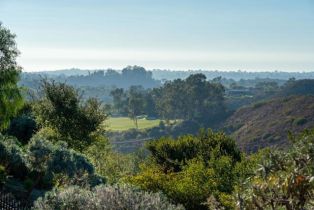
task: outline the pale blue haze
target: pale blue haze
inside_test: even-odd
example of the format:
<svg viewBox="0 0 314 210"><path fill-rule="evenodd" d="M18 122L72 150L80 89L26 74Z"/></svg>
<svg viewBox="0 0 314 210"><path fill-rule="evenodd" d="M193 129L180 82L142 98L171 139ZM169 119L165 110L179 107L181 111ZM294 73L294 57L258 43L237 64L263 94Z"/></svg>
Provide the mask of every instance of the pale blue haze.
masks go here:
<svg viewBox="0 0 314 210"><path fill-rule="evenodd" d="M0 0L0 20L17 35L17 42L22 54L19 59L20 64L28 71L36 71L46 69L58 69L75 67L82 68L121 68L127 65L141 65L147 68L176 69L238 70L263 71L281 70L286 71L314 71L314 0L306 0L189 0L85 0Z"/></svg>

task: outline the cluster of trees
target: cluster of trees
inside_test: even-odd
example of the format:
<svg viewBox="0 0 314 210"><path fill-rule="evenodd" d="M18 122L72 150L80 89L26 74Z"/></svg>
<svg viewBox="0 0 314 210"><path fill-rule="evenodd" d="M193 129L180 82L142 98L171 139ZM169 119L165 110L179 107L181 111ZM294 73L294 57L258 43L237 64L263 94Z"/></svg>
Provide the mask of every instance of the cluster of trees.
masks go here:
<svg viewBox="0 0 314 210"><path fill-rule="evenodd" d="M137 124L137 120L138 116L146 114L146 115L151 116L156 116L154 105L149 90L145 90L142 86L132 86L127 90L125 91L124 89L120 88L115 89L110 92L112 93L110 93L113 98L113 105L112 110L115 114L123 116L129 116L134 122L136 127L138 127Z"/></svg>
<svg viewBox="0 0 314 210"><path fill-rule="evenodd" d="M314 80L312 79L307 79L297 80L294 78L290 78L284 85L279 93L280 96L300 95L314 95Z"/></svg>
<svg viewBox="0 0 314 210"><path fill-rule="evenodd" d="M137 116L142 115L147 115L151 117L156 117L167 120L174 120L178 119L185 120L193 120L205 123L212 123L216 122L225 116L224 95L224 86L219 82L219 78L212 81L207 81L205 75L201 74L196 74L190 76L184 80L178 79L166 82L162 87L146 90L139 86L132 86L127 90L120 88L115 89L110 93L113 98L113 108L114 112L123 115L128 115L134 120L136 125Z"/></svg>
<svg viewBox="0 0 314 210"><path fill-rule="evenodd" d="M38 87L38 84L42 77L53 79L59 82L67 81L68 84L78 87L87 87L85 86L96 88L109 88L113 87L120 88L128 88L133 85L139 85L145 88L152 88L157 87L161 85L161 81L157 80L152 77L152 72L148 71L144 68L139 66L128 66L119 71L110 69L106 70L102 70L88 71L88 74L84 75L65 75L60 72L59 74L39 73L23 73L22 78L21 85L35 88Z"/></svg>
<svg viewBox="0 0 314 210"><path fill-rule="evenodd" d="M265 72L243 71L239 70L235 71L222 71L218 70L214 71L202 70L177 71L168 70L164 70L155 69L153 72L153 77L159 80L167 79L168 80L173 80L179 78L183 79L186 78L192 74L201 73L205 74L207 78L212 79L218 77L223 77L226 83L240 81L240 83L244 82L248 84L253 87L259 80L263 80L263 78L271 78L280 81L284 81L289 79L293 77L297 79L314 79L314 72L284 72L276 71L270 72L272 71ZM229 82L226 80L230 80Z"/></svg>
<svg viewBox="0 0 314 210"><path fill-rule="evenodd" d="M127 88L133 85L140 85L146 88L150 88L155 87L160 85L160 81L156 80L152 78L152 72L148 71L144 68L139 66L129 66L125 68L120 73L114 70L110 70L110 69L105 72L104 70L99 70L89 74L85 76L71 76L66 79L71 85L82 86L86 85L91 86L103 86L104 84L107 86L114 86L123 88Z"/></svg>
<svg viewBox="0 0 314 210"><path fill-rule="evenodd" d="M221 82L221 78L216 78L211 81L207 81L205 74L193 74L183 80L178 78L172 81L168 81L160 87L151 89L146 89L141 86L132 86L126 90L122 88L116 88L110 92L113 102L111 109L112 114L116 115L127 116L134 120L136 126L138 116L145 115L166 120L174 120L178 119L182 120L195 121L205 126L212 126L225 119L230 111L234 110L244 105L249 105L261 100L266 100L271 98L280 96L299 95L314 94L313 88L314 80L299 80L291 79L279 86L278 83L272 80L262 80L253 87L249 88L239 85L242 83L231 83L225 95L225 88Z"/></svg>
<svg viewBox="0 0 314 210"><path fill-rule="evenodd" d="M206 76L202 74L194 74L184 80L178 79L166 83L163 87L153 90L153 94L154 96L158 114L163 118L168 119L178 119L195 120L203 122L214 122L225 114L224 99L224 86L219 81L219 77L210 82L206 80Z"/></svg>

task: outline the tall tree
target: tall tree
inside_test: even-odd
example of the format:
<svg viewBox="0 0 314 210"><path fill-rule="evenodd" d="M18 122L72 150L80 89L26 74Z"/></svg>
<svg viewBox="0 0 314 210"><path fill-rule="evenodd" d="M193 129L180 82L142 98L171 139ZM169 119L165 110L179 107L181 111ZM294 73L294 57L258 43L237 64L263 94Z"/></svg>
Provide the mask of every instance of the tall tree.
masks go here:
<svg viewBox="0 0 314 210"><path fill-rule="evenodd" d="M131 86L128 93L128 111L129 117L133 120L136 127L137 128L138 128L138 124L137 117L142 114L144 113L144 92L143 87L139 86Z"/></svg>
<svg viewBox="0 0 314 210"><path fill-rule="evenodd" d="M17 49L15 39L15 35L10 32L11 31L2 26L0 21L0 131L7 127L11 118L15 115L23 103L22 97L19 89L17 84L21 70L21 67L17 66L16 58L20 52Z"/></svg>
<svg viewBox="0 0 314 210"><path fill-rule="evenodd" d="M127 109L126 107L127 107L126 93L125 93L123 88L116 88L110 92L110 94L113 98L113 103L115 111L119 114L124 114Z"/></svg>

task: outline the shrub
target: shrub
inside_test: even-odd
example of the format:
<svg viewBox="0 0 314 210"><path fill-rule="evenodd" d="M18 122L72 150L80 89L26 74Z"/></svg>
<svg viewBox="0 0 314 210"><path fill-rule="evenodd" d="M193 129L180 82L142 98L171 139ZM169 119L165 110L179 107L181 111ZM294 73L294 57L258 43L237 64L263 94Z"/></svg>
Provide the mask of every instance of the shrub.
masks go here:
<svg viewBox="0 0 314 210"><path fill-rule="evenodd" d="M167 172L167 170L180 171L183 164L184 166L186 162L195 158L199 158L207 164L211 158L218 158L222 156L226 155L231 157L233 161L239 161L241 158L241 153L233 140L222 133L214 133L211 129L207 130L209 131L201 130L197 136L188 135L182 136L175 139L168 137L164 137L154 141L148 142L146 146L151 153L153 158L157 164L161 165Z"/></svg>
<svg viewBox="0 0 314 210"><path fill-rule="evenodd" d="M291 148L287 151L269 150L261 153L261 157L253 169L253 173L247 177L241 188L234 197L235 197L240 209L292 209L296 210L313 209L314 187L314 132L309 132L307 131L296 137L290 137L293 144Z"/></svg>
<svg viewBox="0 0 314 210"><path fill-rule="evenodd" d="M149 193L138 190L128 186L109 186L101 185L91 190L80 188L76 186L71 186L62 190L54 190L46 194L43 198L39 198L34 204L34 209L47 210L68 210L72 209L79 210L87 209L92 210L118 210L125 209L140 210L144 209L157 210L161 209L166 210L176 210L185 209L181 206L176 206L170 203L159 193Z"/></svg>
<svg viewBox="0 0 314 210"><path fill-rule="evenodd" d="M23 177L26 175L27 171L26 163L25 161L23 152L21 147L20 146L18 141L14 137L10 137L4 136L0 134L0 163L6 170L9 175L13 175L17 177Z"/></svg>
<svg viewBox="0 0 314 210"><path fill-rule="evenodd" d="M222 133L215 133L210 130L206 131L201 131L197 136L188 135L182 136L176 139L168 138L162 138L158 140L152 141L147 144L147 148L151 153L150 159L142 164L140 172L136 175L129 178L128 181L144 190L155 192L161 191L173 201L184 205L186 209L197 209L199 210L208 209L205 203L208 197L213 196L220 202L224 201L223 204L225 207L229 206L229 196L231 196L235 182L235 177L234 168L236 163L242 160L241 152L238 149L234 141Z"/></svg>
<svg viewBox="0 0 314 210"><path fill-rule="evenodd" d="M120 181L120 179L128 175L134 174L134 170L136 169L134 157L130 155L119 153L112 151L107 141L103 142L100 141L89 147L85 153L89 159L95 167L96 172L102 176L106 177L109 183L116 183Z"/></svg>
<svg viewBox="0 0 314 210"><path fill-rule="evenodd" d="M95 202L91 202L95 199L93 199L93 194L89 191L85 189L77 187L78 186L75 186L64 189L63 191L53 190L50 192L46 193L44 197L39 199L35 201L34 206L34 210L69 210L71 209L80 210L91 209L89 210L95 209Z"/></svg>
<svg viewBox="0 0 314 210"><path fill-rule="evenodd" d="M15 136L21 143L25 144L29 143L28 142L36 131L37 130L37 126L35 121L32 117L25 114L22 115L17 117L12 120L9 127L7 131L6 131L8 135Z"/></svg>
<svg viewBox="0 0 314 210"><path fill-rule="evenodd" d="M98 184L102 182L94 173L94 168L92 164L82 155L74 151L75 150L68 149L66 143L60 143L54 144L40 136L34 136L31 140L27 147L27 160L28 166L31 170L36 172L38 181L42 181L49 186L53 185L68 185L72 184L81 185L85 185Z"/></svg>
<svg viewBox="0 0 314 210"><path fill-rule="evenodd" d="M0 185L5 183L5 182L7 178L7 176L6 171L4 166L0 165Z"/></svg>
<svg viewBox="0 0 314 210"><path fill-rule="evenodd" d="M295 119L293 123L296 125L300 126L305 124L306 122L307 124L307 119L303 118L299 118Z"/></svg>
<svg viewBox="0 0 314 210"><path fill-rule="evenodd" d="M254 109L260 108L261 107L265 105L266 104L268 103L265 101L261 101L259 102L258 102L252 105Z"/></svg>

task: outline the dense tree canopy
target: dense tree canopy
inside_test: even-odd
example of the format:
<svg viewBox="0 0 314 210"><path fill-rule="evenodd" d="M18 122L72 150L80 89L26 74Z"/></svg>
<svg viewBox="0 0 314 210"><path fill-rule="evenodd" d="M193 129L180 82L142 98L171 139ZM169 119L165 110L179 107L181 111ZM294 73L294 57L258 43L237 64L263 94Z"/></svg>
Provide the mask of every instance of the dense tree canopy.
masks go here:
<svg viewBox="0 0 314 210"><path fill-rule="evenodd" d="M114 110L120 114L124 115L126 109L128 114L134 121L138 115L147 115L153 117L159 117L163 119L170 120L172 119L193 120L206 124L212 124L224 118L226 114L226 111L224 101L224 88L218 79L211 81L207 81L205 75L201 74L194 74L185 79L186 80L177 79L173 81L167 81L162 87L146 90L139 86L131 86L127 91L120 88L116 89L111 92L113 99Z"/></svg>
<svg viewBox="0 0 314 210"><path fill-rule="evenodd" d="M294 78L292 78L286 82L279 93L279 95L283 96L298 95L314 95L314 80L309 79L297 80Z"/></svg>
<svg viewBox="0 0 314 210"><path fill-rule="evenodd" d="M224 88L219 82L215 81L210 82L206 80L205 75L201 74L194 74L185 79L186 80L177 79L173 81L166 82L165 85L156 90L153 91L156 101L157 110L161 117L168 119L186 119L190 120L192 119L205 122L212 122L212 123L222 116L223 116L225 112L224 101Z"/></svg>

